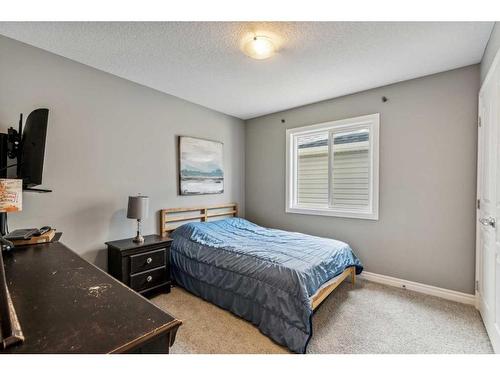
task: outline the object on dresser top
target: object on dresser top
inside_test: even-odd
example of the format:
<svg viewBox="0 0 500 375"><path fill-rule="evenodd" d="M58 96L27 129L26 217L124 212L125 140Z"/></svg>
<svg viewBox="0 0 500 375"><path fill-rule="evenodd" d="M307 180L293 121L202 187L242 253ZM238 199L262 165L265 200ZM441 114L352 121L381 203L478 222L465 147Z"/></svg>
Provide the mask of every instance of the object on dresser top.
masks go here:
<svg viewBox="0 0 500 375"><path fill-rule="evenodd" d="M7 234L4 238L10 241L21 240L27 240L31 238L37 231L39 229L35 228L31 228L29 229L17 229Z"/></svg>
<svg viewBox="0 0 500 375"><path fill-rule="evenodd" d="M127 214L127 218L136 219L137 221L137 232L136 237L132 240L135 242L141 244L144 242L144 237L142 236L141 229L142 220L148 217L149 197L145 196L137 195L139 196L129 196Z"/></svg>
<svg viewBox="0 0 500 375"><path fill-rule="evenodd" d="M33 236L38 237L52 230L53 229L49 226L43 226L34 233Z"/></svg>
<svg viewBox="0 0 500 375"><path fill-rule="evenodd" d="M15 246L31 245L41 243L47 243L59 240L60 236L60 235L56 237L56 229L50 229L50 230L42 234L38 235L39 236L34 235L30 238L26 240L14 240L12 241Z"/></svg>
<svg viewBox="0 0 500 375"><path fill-rule="evenodd" d="M128 286L141 294L148 296L162 292L169 293L171 286L170 263L170 245L172 240L167 237L162 237L158 235L146 235L143 243L136 243L132 238L121 240L106 242L108 249L108 272L113 276Z"/></svg>
<svg viewBox="0 0 500 375"><path fill-rule="evenodd" d="M63 244L53 243L24 246L4 254L6 275L13 303L16 307L26 340L23 345L13 346L4 351L0 351L0 363L2 362L1 353L50 353L54 354L71 353L93 354L106 353L167 353L174 342L176 332L181 322L134 292L100 269L83 259Z"/></svg>
<svg viewBox="0 0 500 375"><path fill-rule="evenodd" d="M44 226L39 229L35 228L23 229L17 229L9 233L4 238L10 241L23 240L28 240L32 238L33 237L39 237L43 235L52 231L52 228L49 226ZM55 229L54 232L55 234Z"/></svg>

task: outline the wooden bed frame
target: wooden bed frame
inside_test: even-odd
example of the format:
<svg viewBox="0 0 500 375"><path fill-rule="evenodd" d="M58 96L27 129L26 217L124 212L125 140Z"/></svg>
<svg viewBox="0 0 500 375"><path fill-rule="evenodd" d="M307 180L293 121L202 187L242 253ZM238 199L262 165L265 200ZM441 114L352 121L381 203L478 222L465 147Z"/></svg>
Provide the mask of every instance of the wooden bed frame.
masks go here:
<svg viewBox="0 0 500 375"><path fill-rule="evenodd" d="M232 204L227 204L186 208L176 208L162 209L160 212L160 235L163 237L168 237L171 232L177 227L188 222L192 222L196 221L201 222L206 222L213 218L233 217L237 217L238 213L238 208L236 203L230 203Z"/></svg>
<svg viewBox="0 0 500 375"><path fill-rule="evenodd" d="M167 238L173 230L177 227L188 222L206 222L214 218L220 219L226 217L237 217L238 213L238 207L236 203L207 206L202 206L186 208L174 208L162 209L160 212L160 235ZM319 306L344 280L350 276L351 282L354 286L356 278L355 267L349 267L339 275L331 279L322 285L314 295L310 298L312 309L316 310Z"/></svg>

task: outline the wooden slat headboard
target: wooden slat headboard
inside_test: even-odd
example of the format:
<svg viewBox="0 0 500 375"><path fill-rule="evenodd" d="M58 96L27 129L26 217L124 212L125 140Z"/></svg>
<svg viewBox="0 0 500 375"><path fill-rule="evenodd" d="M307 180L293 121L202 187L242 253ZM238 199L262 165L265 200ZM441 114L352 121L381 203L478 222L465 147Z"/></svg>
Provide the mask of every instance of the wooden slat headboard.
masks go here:
<svg viewBox="0 0 500 375"><path fill-rule="evenodd" d="M160 235L163 237L168 237L171 232L178 226L186 223L195 221L206 222L211 218L220 217L238 217L238 207L236 203L231 203L229 204L225 204L208 206L204 206L185 208L174 208L162 209L160 212Z"/></svg>

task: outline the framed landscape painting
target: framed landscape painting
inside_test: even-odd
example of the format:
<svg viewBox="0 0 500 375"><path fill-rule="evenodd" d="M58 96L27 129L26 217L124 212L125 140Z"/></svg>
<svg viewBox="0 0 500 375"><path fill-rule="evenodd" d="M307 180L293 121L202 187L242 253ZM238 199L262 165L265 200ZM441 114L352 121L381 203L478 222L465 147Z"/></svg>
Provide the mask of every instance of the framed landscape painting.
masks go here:
<svg viewBox="0 0 500 375"><path fill-rule="evenodd" d="M223 153L223 143L215 141L183 136L179 136L179 172L180 170L179 187L180 195L222 194L224 190Z"/></svg>

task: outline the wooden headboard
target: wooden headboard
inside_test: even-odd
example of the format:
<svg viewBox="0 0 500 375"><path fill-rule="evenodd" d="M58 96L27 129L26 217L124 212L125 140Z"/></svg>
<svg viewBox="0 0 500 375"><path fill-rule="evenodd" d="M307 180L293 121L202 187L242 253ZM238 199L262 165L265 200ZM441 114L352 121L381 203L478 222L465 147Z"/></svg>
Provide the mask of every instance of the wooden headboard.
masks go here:
<svg viewBox="0 0 500 375"><path fill-rule="evenodd" d="M174 208L162 209L160 212L160 235L163 237L168 237L171 232L177 227L188 222L198 221L201 222L205 222L212 218L219 217L237 217L238 213L238 207L236 203L231 203L229 204L207 206L203 206L187 208Z"/></svg>

